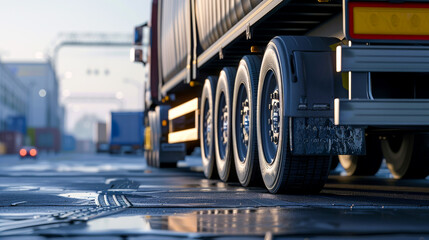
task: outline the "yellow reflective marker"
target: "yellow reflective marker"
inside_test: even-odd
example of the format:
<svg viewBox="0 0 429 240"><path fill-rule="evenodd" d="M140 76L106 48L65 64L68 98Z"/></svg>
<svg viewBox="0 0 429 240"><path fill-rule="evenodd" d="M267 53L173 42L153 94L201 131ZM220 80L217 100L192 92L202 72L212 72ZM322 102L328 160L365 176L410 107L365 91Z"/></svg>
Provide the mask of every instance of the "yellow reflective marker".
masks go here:
<svg viewBox="0 0 429 240"><path fill-rule="evenodd" d="M353 34L394 35L429 35L429 8L412 8L404 7L406 8L380 7L353 7Z"/></svg>
<svg viewBox="0 0 429 240"><path fill-rule="evenodd" d="M152 150L151 141L150 142L151 134L151 129L148 125L145 129L145 141L144 146L145 150Z"/></svg>

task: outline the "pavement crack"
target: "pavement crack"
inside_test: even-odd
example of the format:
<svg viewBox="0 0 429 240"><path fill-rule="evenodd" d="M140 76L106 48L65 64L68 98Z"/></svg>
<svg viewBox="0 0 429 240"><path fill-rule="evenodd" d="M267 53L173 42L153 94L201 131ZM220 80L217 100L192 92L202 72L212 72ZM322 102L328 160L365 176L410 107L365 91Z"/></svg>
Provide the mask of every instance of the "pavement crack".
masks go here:
<svg viewBox="0 0 429 240"><path fill-rule="evenodd" d="M10 204L10 206L17 206L21 204L27 203L27 201L18 201L20 202L15 202Z"/></svg>

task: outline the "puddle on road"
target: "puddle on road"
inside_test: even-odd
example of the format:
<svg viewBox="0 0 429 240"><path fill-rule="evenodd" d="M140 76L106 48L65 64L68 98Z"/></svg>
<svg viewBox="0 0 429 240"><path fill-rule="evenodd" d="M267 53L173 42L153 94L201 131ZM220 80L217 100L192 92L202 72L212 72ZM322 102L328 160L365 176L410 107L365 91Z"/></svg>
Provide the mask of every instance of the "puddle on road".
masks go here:
<svg viewBox="0 0 429 240"><path fill-rule="evenodd" d="M34 172L32 171L39 172L51 170L52 167L50 163L48 162L43 161L39 161L37 162L33 162L24 164L16 165L12 165L11 167L7 167L3 170L7 170L8 172L21 171L29 171Z"/></svg>
<svg viewBox="0 0 429 240"><path fill-rule="evenodd" d="M43 172L47 171L64 172L71 172L94 173L104 172L121 171L128 171L132 170L135 171L137 170L142 171L146 169L142 164L138 163L134 164L127 163L115 164L104 164L106 163L92 165L88 164L80 163L54 163L50 162L38 161L14 166L4 169L9 171L7 172L17 172L21 171L30 172Z"/></svg>
<svg viewBox="0 0 429 240"><path fill-rule="evenodd" d="M258 191L267 192L263 188L253 187L247 188L243 187L238 183L226 183L217 181L215 180L199 179L192 183L179 183L163 185L143 184L139 186L139 192L146 192L150 191L151 193L155 189L159 189L154 192L166 191L171 192L187 192L191 191L210 192L221 192L225 191L242 192L247 192L251 191L254 192Z"/></svg>
<svg viewBox="0 0 429 240"><path fill-rule="evenodd" d="M276 234L367 234L412 232L417 233L428 233L427 226L427 220L429 216L429 209L425 208L407 209L402 210L394 209L369 209L365 208L359 209L329 208L277 208L227 209L201 210L183 214L177 214L166 216L154 216L142 215L110 217L92 220L87 223L85 231L93 232L106 231L137 232L153 232L164 231L180 233L220 234L237 235L263 235L268 232Z"/></svg>
<svg viewBox="0 0 429 240"><path fill-rule="evenodd" d="M113 231L126 230L132 230L149 231L152 229L149 222L143 217L139 216L126 216L122 217L109 217L97 219L88 222L87 225L88 231L105 231L108 229Z"/></svg>
<svg viewBox="0 0 429 240"><path fill-rule="evenodd" d="M87 223L87 231L106 231L107 228L111 231L141 231L145 232L152 231L170 231L184 233L213 233L236 234L263 234L268 231L274 232L279 232L283 230L284 226L279 222L280 218L273 216L272 212L279 213L279 209L252 209L206 210L196 211L186 214L180 214L168 216L132 216L110 217L92 220Z"/></svg>
<svg viewBox="0 0 429 240"><path fill-rule="evenodd" d="M19 192L24 191L36 191L40 190L40 187L34 186L7 186L5 187L4 188L0 190L3 191L15 191Z"/></svg>

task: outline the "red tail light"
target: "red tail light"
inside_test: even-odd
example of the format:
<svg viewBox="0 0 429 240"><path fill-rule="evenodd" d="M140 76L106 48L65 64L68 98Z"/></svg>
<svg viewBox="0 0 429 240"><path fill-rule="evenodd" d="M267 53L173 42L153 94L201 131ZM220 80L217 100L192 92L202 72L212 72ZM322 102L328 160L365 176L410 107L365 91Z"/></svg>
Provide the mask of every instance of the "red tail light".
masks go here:
<svg viewBox="0 0 429 240"><path fill-rule="evenodd" d="M31 149L29 153L30 153L30 156L35 157L37 154L37 150L35 149Z"/></svg>
<svg viewBox="0 0 429 240"><path fill-rule="evenodd" d="M27 155L27 150L25 149L20 149L19 153L21 157L23 157Z"/></svg>

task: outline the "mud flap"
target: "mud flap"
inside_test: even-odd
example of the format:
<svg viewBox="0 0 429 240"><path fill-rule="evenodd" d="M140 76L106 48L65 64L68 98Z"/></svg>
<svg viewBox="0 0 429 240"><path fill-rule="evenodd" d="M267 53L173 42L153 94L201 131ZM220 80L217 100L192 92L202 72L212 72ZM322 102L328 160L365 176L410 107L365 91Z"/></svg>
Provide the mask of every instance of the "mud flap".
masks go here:
<svg viewBox="0 0 429 240"><path fill-rule="evenodd" d="M289 118L290 123L289 139L290 137L290 150L293 155L366 155L365 142L365 129L363 128L351 126L338 126L334 125L333 119L327 118Z"/></svg>

